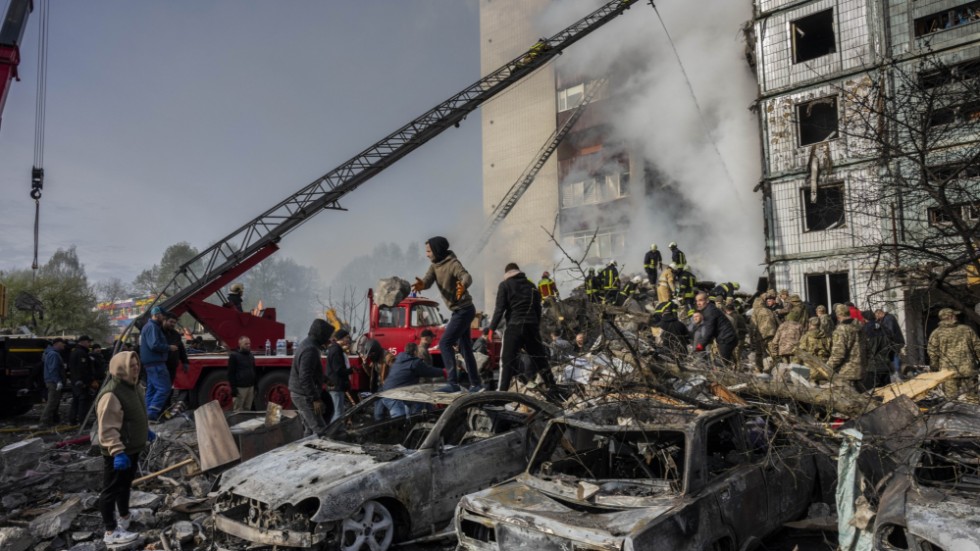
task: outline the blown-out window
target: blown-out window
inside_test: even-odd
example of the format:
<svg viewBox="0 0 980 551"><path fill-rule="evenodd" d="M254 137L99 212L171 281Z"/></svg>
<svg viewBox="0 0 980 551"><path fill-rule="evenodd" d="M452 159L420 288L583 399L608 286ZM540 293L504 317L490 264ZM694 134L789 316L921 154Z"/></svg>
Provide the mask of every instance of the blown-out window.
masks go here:
<svg viewBox="0 0 980 551"><path fill-rule="evenodd" d="M836 42L833 24L833 9L829 9L792 21L791 26L794 64L811 60L836 51Z"/></svg>

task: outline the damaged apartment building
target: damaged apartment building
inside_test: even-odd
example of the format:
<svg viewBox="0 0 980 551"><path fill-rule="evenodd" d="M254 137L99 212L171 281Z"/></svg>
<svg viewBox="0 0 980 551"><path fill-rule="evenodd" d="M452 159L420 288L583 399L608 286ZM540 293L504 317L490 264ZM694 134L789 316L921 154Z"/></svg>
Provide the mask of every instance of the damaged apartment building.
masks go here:
<svg viewBox="0 0 980 551"><path fill-rule="evenodd" d="M766 254L771 284L798 292L816 306L852 301L863 310L881 307L898 315L907 336L909 361L924 363L923 343L936 322L935 312L944 305L971 310L977 302L967 241L977 237L978 218L977 145L980 96L977 92L980 70L980 1L953 0L754 0L754 20L745 28L749 39L748 58L760 85L757 107L763 148L762 190L766 225Z"/></svg>
<svg viewBox="0 0 980 551"><path fill-rule="evenodd" d="M592 101L536 177L534 185L530 187L494 235L487 248L488 258L503 258L517 262L533 279L554 266L560 254L545 231L555 230L555 237L574 254L584 250L596 235L585 262L592 265L616 259L621 261L626 249L629 224L628 204L631 194L643 191L636 187L644 172L642 157L631 154L629 146L611 141L604 108L611 86L600 86ZM549 64L482 108L483 203L485 213L490 213L538 155L540 149L590 93L595 82L607 75L575 74L560 64ZM480 0L481 71L487 72L526 52L541 36L536 20L549 4L549 0ZM485 266L488 296L492 296L497 284L501 266Z"/></svg>

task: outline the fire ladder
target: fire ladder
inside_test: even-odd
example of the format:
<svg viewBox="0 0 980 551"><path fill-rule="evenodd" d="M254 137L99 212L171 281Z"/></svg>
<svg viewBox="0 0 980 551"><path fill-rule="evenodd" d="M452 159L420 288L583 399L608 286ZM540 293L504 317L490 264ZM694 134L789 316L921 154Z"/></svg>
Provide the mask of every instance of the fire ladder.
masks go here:
<svg viewBox="0 0 980 551"><path fill-rule="evenodd" d="M586 95L561 127L556 129L539 151L532 162L507 192L502 200L497 204L477 241L466 253L466 258L472 258L480 253L488 243L492 235L531 185L542 168L585 111L588 106L608 81L604 78L590 82Z"/></svg>
<svg viewBox="0 0 980 551"><path fill-rule="evenodd" d="M205 302L205 299L275 252L280 239L323 210L340 210L339 200L394 163L449 128L455 126L481 105L546 64L570 46L630 8L637 0L613 0L549 38L541 39L525 52L369 147L354 157L312 182L220 240L180 267L166 286L160 290L156 304L176 314L190 313L210 332L226 343L233 343L242 335L250 336L253 343L264 342L271 330L281 336L285 330L275 319L274 310L269 309L264 317L254 316ZM135 322L140 326L145 321L148 311Z"/></svg>

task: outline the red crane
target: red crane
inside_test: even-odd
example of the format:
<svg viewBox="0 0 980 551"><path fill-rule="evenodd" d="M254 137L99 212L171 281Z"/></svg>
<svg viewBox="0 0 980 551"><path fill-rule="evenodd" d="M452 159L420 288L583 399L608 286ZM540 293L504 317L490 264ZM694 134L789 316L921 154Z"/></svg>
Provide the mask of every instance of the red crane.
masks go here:
<svg viewBox="0 0 980 551"><path fill-rule="evenodd" d="M11 0L0 31L0 116L1 118L11 83L14 79L19 81L18 68L20 61L20 46L27 24L28 17L33 10L33 0Z"/></svg>

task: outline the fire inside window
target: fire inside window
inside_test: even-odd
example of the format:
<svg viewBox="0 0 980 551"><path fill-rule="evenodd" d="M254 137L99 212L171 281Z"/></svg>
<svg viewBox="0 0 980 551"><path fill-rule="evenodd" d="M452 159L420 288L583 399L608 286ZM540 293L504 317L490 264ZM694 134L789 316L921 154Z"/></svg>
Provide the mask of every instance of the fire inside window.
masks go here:
<svg viewBox="0 0 980 551"><path fill-rule="evenodd" d="M807 16L792 22L791 27L794 63L802 63L832 53L836 52L836 42L833 25L833 9L828 9L823 11Z"/></svg>
<svg viewBox="0 0 980 551"><path fill-rule="evenodd" d="M797 105L797 114L799 141L800 147L833 139L838 137L838 119L837 98L832 96L815 100Z"/></svg>
<svg viewBox="0 0 980 551"><path fill-rule="evenodd" d="M832 229L840 227L845 223L844 196L844 187L843 183L819 185L815 200L809 187L802 189L801 199L803 203L804 220L804 231L819 231Z"/></svg>

